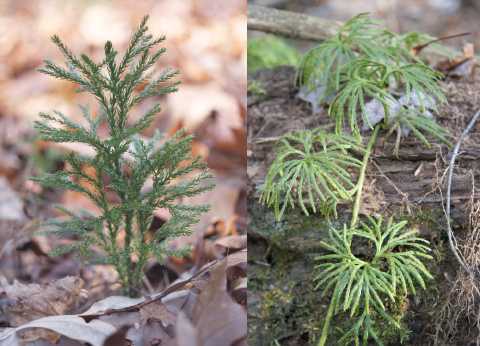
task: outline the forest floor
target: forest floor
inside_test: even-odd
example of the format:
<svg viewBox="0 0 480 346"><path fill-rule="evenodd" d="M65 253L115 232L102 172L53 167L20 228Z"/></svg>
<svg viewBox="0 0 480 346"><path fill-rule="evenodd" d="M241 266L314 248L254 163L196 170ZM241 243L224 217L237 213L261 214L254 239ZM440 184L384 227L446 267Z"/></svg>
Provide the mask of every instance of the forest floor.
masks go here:
<svg viewBox="0 0 480 346"><path fill-rule="evenodd" d="M2 49L0 62L0 345L12 346L21 341L28 345L94 345L191 345L199 340L206 343L217 337L227 344L244 345L246 336L246 194L245 190L246 54L246 4L236 1L223 2L217 6L205 1L82 1L68 2L56 0L37 2L7 0L0 3L0 25ZM170 135L182 128L195 137L191 154L203 157L214 177L215 189L182 203L210 204L210 211L205 213L190 235L177 238L167 245L170 249L191 248L191 252L183 258L169 257L161 263L151 258L146 267L142 296L151 299L124 297L117 273L111 265L97 265L80 260L74 252L51 258L48 253L60 245L74 244L76 238L39 235L40 223L49 218L63 216L54 209L55 203L74 211L86 210L95 214L99 209L80 193L43 188L28 178L67 169L64 155L69 152L87 156L86 148L76 143L53 144L39 140L33 128L39 112L61 111L76 123L83 120L78 104L87 105L95 115L99 108L94 98L77 92L78 86L50 78L37 71L45 58L62 65L63 58L49 38L56 33L75 54L85 53L97 60L103 58L105 41L109 40L123 54L133 33L145 15L150 15L149 30L154 36L167 36L162 46L168 50L154 68L156 73L168 67L181 71L179 91L168 96L156 97L135 108L128 118L132 124L155 102L161 104L162 110L151 127L141 135L149 139L155 130ZM14 331L31 322L48 316L59 326L55 332L46 332L44 323L25 335ZM152 236L171 217L166 210L157 210L149 231ZM113 339L104 344L105 336L114 333ZM70 316L88 311L88 317Z"/></svg>

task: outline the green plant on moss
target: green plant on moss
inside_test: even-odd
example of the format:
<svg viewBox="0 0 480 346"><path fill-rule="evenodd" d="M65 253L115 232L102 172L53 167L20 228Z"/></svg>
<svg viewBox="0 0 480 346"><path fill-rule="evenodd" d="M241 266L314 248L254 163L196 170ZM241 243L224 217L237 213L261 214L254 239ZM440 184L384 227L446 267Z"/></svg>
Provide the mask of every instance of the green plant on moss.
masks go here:
<svg viewBox="0 0 480 346"><path fill-rule="evenodd" d="M329 113L336 125L335 134L321 134L326 138L334 138L338 143L347 138L349 145L341 149L341 157L351 157L355 154L364 154L361 162L355 159L341 165L342 170L324 168L325 163L335 162L334 158L338 153L334 145L321 147L305 145L310 137L300 137L293 142L287 134L282 140L278 154L267 174L260 201L274 208L277 219L281 218L287 206L295 207L295 201L308 214L304 200L308 200L308 208L315 212L317 207L326 201L337 202L354 198L350 225L338 230L330 230L330 243L321 243L330 253L317 258L324 263L316 267L318 287L323 287L325 294L332 294L318 346L325 345L333 316L341 311L350 313L353 322L341 341L366 345L371 337L382 346L382 333L378 333L378 326L386 323L392 325L401 333L399 318L392 317L390 306L396 304L409 293L416 294L415 285L425 286L425 280L432 278L424 263L431 259L428 242L416 236L415 232L407 229L405 221L383 223L382 218L369 218L369 222L358 224L367 167L380 133L397 133L394 153L398 156L401 138L411 133L427 146L431 145L431 137L441 142L450 144L448 132L434 121L432 113L438 104L447 101L439 85L440 75L411 52L422 36L417 34L396 35L382 28L364 13L351 19L332 37L311 50L303 57L297 73L297 81L300 85L321 90L319 102L329 103ZM356 247L361 246L363 240L373 252L369 256L363 257L355 253ZM325 199L315 189L321 179L329 181L320 192L331 191ZM362 130L371 129L366 147L362 149ZM350 174L351 169L358 169L357 182L353 183ZM318 157L319 161L305 163L305 157ZM348 126L354 137L346 134Z"/></svg>
<svg viewBox="0 0 480 346"><path fill-rule="evenodd" d="M355 345L367 345L369 338L373 338L378 345L383 345L382 339L377 327L380 319L396 328L400 335L403 331L400 324L388 311L387 301L393 304L398 303L401 296L405 296L409 293L416 293L415 284L425 288L424 279L433 279L423 262L433 258L429 255L430 249L427 241L416 236L416 230L405 230L406 220L394 224L391 218L385 227L382 218L368 218L369 222L358 224L363 189L368 163L379 133L380 126L376 125L365 149L355 190L355 195L350 226L344 225L343 230L330 230L330 243L320 242L331 253L320 256L316 260L325 261L314 269L319 273L315 278L318 288L323 286L324 294L331 293L331 299L318 345L325 346L328 337L331 318L341 310L350 312L350 317L355 320L339 342L344 343L354 341ZM371 253L361 256L354 252L361 249L365 251L371 250Z"/></svg>
<svg viewBox="0 0 480 346"><path fill-rule="evenodd" d="M368 222L352 228L346 226L341 230L329 230L329 242L322 241L321 244L329 253L315 258L322 263L314 267L318 273L314 278L317 282L317 288L323 287L323 294L331 293L331 300L319 345L325 345L327 338L330 321L333 315L341 311L346 311L355 321L339 342L343 344L349 342L353 339L356 345L361 344L366 345L370 335L378 344L383 345L375 329L376 317L382 318L400 329L400 325L387 311L386 302L397 303L398 298L409 293L416 293L415 284L425 288L425 279L433 279L422 261L426 259L432 259L427 241L416 236L416 230L406 230L407 221L395 223L391 219L385 224L381 217L377 219L369 218Z"/></svg>
<svg viewBox="0 0 480 346"><path fill-rule="evenodd" d="M394 119L390 123L388 132L386 135L387 138L391 133L396 132L397 136L393 152L396 157L398 158L402 133L404 131L412 132L426 147L431 147L431 142L425 134L428 134L443 144L450 145L450 135L444 128L425 116L420 115L416 112L408 108L402 108Z"/></svg>
<svg viewBox="0 0 480 346"><path fill-rule="evenodd" d="M129 124L129 112L133 107L149 97L175 92L177 83L168 83L178 72L166 69L157 78L147 74L164 52L164 48L156 48L165 38L153 38L148 32L146 16L134 34L124 55L120 58L110 42L105 43L105 58L98 63L85 55L75 56L56 35L52 39L67 59L67 69L48 60L40 71L54 77L72 82L80 87L80 91L92 94L100 104L97 116L91 114L86 107L81 109L87 126L75 122L56 110L52 114L40 113L41 120L34 122L41 139L56 142L75 142L84 143L95 149L95 155L89 158L71 152L65 159L70 167L64 171L48 174L34 179L47 188L58 188L75 191L88 197L100 210L99 215L70 211L60 207L69 217L65 220L50 220L46 225L49 231L59 235L75 235L79 239L72 246L57 249L56 254L75 249L88 258L92 258L92 246L100 247L106 255L101 261L115 266L122 284L128 295L137 295L143 278L143 269L150 256L156 256L160 261L173 252L165 246L171 238L188 233L191 225L197 222L200 214L207 210L207 206L190 206L179 204L180 199L196 195L210 188L206 168L199 158L191 158L191 137L179 132L173 138L162 140L159 134L150 139L142 139L138 134L150 126L160 108L157 103L138 120ZM155 234L149 242L147 233L157 207L170 211L171 217ZM108 127L108 135L100 136L98 129L102 126ZM145 188L149 180L152 187ZM86 173L93 170L93 174Z"/></svg>
<svg viewBox="0 0 480 346"><path fill-rule="evenodd" d="M283 39L270 35L266 35L258 38L253 38L248 40L247 55L248 72L251 73L263 68L272 68L278 66L284 65L297 66L300 59L300 53L293 47L286 43Z"/></svg>
<svg viewBox="0 0 480 346"><path fill-rule="evenodd" d="M302 58L300 62L296 78L300 85L308 85L311 89L315 88L318 84L322 84L326 86L326 91L322 96L320 101L324 101L326 96L340 88L341 80L341 67L355 60L360 53L370 58L388 55L383 44L377 48L371 43L379 41L383 42L388 40L393 34L385 30L379 28L379 23L369 18L367 14L361 14L346 22L335 35L308 51Z"/></svg>
<svg viewBox="0 0 480 346"><path fill-rule="evenodd" d="M353 194L354 185L348 168L359 167L361 162L349 154L348 150L362 151L361 147L356 144L353 138L343 135L342 136L325 132L321 130L305 130L288 134L282 138L274 160L267 174L261 197L261 202L273 207L277 220L280 220L288 206L293 208L298 204L305 214L309 215L309 208L315 213L319 204L324 208L328 205L334 207L340 200L349 200Z"/></svg>
<svg viewBox="0 0 480 346"><path fill-rule="evenodd" d="M367 97L377 101L383 106L385 114L385 121L388 122L390 116L396 115L391 113L398 101L389 89L389 84L402 85L407 96L411 98L413 92L424 97L418 97L421 105L425 102L426 95L430 95L443 102L445 98L438 84L439 74L426 65L420 63L408 64L398 66L366 59L355 59L352 63L348 64L342 74L345 81L337 92L336 96L330 106L329 112L335 119L338 131L342 130L345 116L347 117L350 127L354 132L360 129L358 118L360 114L364 124L373 127L368 117L366 102ZM428 121L435 123L431 119L424 117ZM418 114L424 113L419 110Z"/></svg>

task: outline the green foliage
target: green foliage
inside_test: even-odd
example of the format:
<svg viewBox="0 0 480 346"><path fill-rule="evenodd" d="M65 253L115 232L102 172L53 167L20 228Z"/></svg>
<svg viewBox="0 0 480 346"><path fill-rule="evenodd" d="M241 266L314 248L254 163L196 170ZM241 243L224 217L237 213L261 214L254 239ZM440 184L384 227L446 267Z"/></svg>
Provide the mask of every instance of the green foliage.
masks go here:
<svg viewBox="0 0 480 346"><path fill-rule="evenodd" d="M283 40L277 37L270 35L266 35L259 38L248 39L247 56L248 72L252 73L259 69L266 68L271 68L282 65L288 65L297 66L300 59L300 55L298 51Z"/></svg>
<svg viewBox="0 0 480 346"><path fill-rule="evenodd" d="M409 98L417 94L421 104L416 107L411 107L410 112L415 111L417 116L423 116L425 112L424 98L429 97L440 103L447 101L438 83L442 75L425 64L411 52L413 46L424 37L417 33L397 35L380 27L378 22L369 18L367 14L360 14L344 24L337 34L309 51L303 58L298 71L297 79L300 85L305 85L312 90L321 86L324 90L319 99L319 103L326 103L333 98L329 106L329 113L335 120L338 133L342 132L346 122L354 133L359 134L360 120L363 124L372 127L366 101L374 99L384 107L383 125L388 128L390 124L389 117L398 115L392 112L398 102L398 94ZM424 142L424 133L435 136L436 132L432 130L435 124L433 119L424 116L423 122L429 125L412 129L412 133ZM410 122L404 122L403 126L409 126ZM430 105L435 109L435 102Z"/></svg>
<svg viewBox="0 0 480 346"><path fill-rule="evenodd" d="M52 39L66 58L67 68L62 67L50 61L45 61L45 66L40 71L57 78L67 80L80 86L80 91L93 94L101 107L96 117L84 106L81 111L88 126L77 123L58 111L52 114L40 113L41 120L34 122L41 139L56 142L76 142L88 144L96 151L94 157L85 157L72 153L67 156L68 170L48 174L33 179L46 187L70 190L83 194L92 200L101 212L99 215L71 211L60 208L66 213L67 219L47 221L48 231L61 235L75 234L80 240L66 249L57 249L57 253L75 250L88 257L92 256L91 249L92 245L102 248L106 256L101 261L115 266L124 287L130 295L137 293L143 278L143 269L149 257L154 256L161 260L172 252L165 246L171 238L188 233L190 226L197 222L200 214L206 210L207 206L190 206L178 204L180 199L193 196L211 188L204 163L190 155L192 137L179 132L170 139L162 139L158 133L151 139L141 139L140 132L149 127L160 109L159 104L155 105L136 122L129 124L128 115L132 108L147 98L175 91L177 83L168 83L178 72L167 69L155 78L149 72L166 49L156 47L165 37L155 38L147 33L146 16L132 38L125 54L120 58L110 42L105 43L105 58L100 62L95 62L87 55L75 56L56 35ZM158 208L165 208L172 216L155 234L153 240L147 241L147 233L153 218L153 212ZM104 125L108 127L109 133L105 138L99 137L98 128ZM116 196L118 203L111 202L111 194ZM119 246L119 237L123 233L123 242ZM135 91L145 85L142 91ZM147 190L147 182L152 184ZM85 173L93 170L94 174Z"/></svg>
<svg viewBox="0 0 480 346"><path fill-rule="evenodd" d="M424 260L430 260L428 241L418 237L415 230L405 229L406 221L395 223L391 219L385 224L381 218L376 219L370 218L368 223L361 223L360 227L350 228L345 225L343 230L336 230L330 229L328 242L321 241L321 245L330 253L315 258L322 263L314 267L318 273L314 278L317 283L317 289L323 287L323 295L331 292L330 316L343 312L347 312L353 321L351 329L346 332L339 342L341 344L348 344L353 340L356 345L367 345L368 338L372 337L379 345L383 344L379 337L379 331L375 328L379 320L384 320L400 329L399 323L392 317L388 311L389 304L396 304L401 297L411 293L416 294L416 284L425 289L425 280L433 278L425 266ZM321 340L326 341L329 321L326 321Z"/></svg>
<svg viewBox="0 0 480 346"><path fill-rule="evenodd" d="M263 86L261 82L254 80L250 80L252 81L248 81L247 90L248 93L252 93L254 95L261 96L265 96L267 93Z"/></svg>
<svg viewBox="0 0 480 346"><path fill-rule="evenodd" d="M360 131L361 125L365 128L378 126L387 130L387 136L396 131L397 135L394 152L398 155L401 138L411 133L427 146L431 146L430 137L450 145L448 131L434 122L431 111L436 111L436 104L445 101L445 97L438 83L441 75L412 54L412 49L429 38L423 34L413 33L398 35L382 28L377 21L370 19L367 14L360 14L344 24L336 35L307 52L300 63L296 78L300 85L321 90L320 102L329 102L329 114L335 119L337 139L344 136L345 123L350 127L358 142L361 142ZM288 205L295 206L293 195L297 192L299 206L307 213L303 200L304 189L297 190L297 186L307 185L306 191L310 208L315 211L315 203L320 202L319 208L335 206L339 199L345 199L346 195L345 191L351 182L342 188L336 183L327 190L330 200L321 196L314 198L315 192L309 192L308 186L314 187L322 175L314 171L322 166L304 163L286 150L287 155L278 157L272 165L267 176L265 189L261 200L274 208L278 220ZM344 180L345 176L331 171L324 171L330 181ZM330 147L322 153L328 159ZM284 174L285 168L290 168L290 174ZM289 147L282 145L283 150ZM298 168L298 175L294 174Z"/></svg>
<svg viewBox="0 0 480 346"><path fill-rule="evenodd" d="M351 150L362 151L361 147L357 145L353 139L347 136L327 133L318 129L294 132L284 136L280 142L276 157L267 174L261 197L261 202L274 208L276 217L279 221L288 206L293 208L297 203L306 215L309 215L308 207L315 213L317 209L317 204L327 205L334 209L339 200L350 200L354 186L348 168L360 166L361 162L350 155L347 151Z"/></svg>
<svg viewBox="0 0 480 346"><path fill-rule="evenodd" d="M323 287L323 295L329 294L331 298L318 346L326 345L331 319L338 314L346 315L352 323L338 342L344 344L367 345L370 339L381 345L387 329L395 329L398 335L406 334L400 323L401 316L395 316L394 310L409 293L416 294L416 285L425 288L425 279L433 279L423 262L432 259L428 242L418 237L415 231L406 229L407 222L394 223L391 219L385 224L381 217L357 225L368 162L381 129L387 130L387 136L396 131L397 139L394 152L398 154L401 137L411 133L427 146L431 145L429 136L449 144L449 133L433 120L432 111L436 111L436 104L447 101L438 83L442 75L421 61L414 53L415 47L430 41L425 35L417 33L398 35L384 29L366 14L360 14L349 21L332 37L306 53L299 66L296 80L300 86L319 95L319 103L329 104L329 115L335 120L336 134L325 133L319 130L297 132L283 137L275 159L267 174L261 197L262 202L274 208L277 219L281 218L287 207L299 205L305 214L319 209L324 210L326 205L334 209L338 201L349 201L355 195L350 226L340 230L329 229L329 241L320 243L330 253L317 257L321 263L315 267L317 288ZM360 128L373 129L365 149L361 148ZM359 170L356 185L352 181L349 168ZM364 155L360 162L352 156L355 151ZM346 126L353 132L353 138L346 134Z"/></svg>
<svg viewBox="0 0 480 346"><path fill-rule="evenodd" d="M297 80L302 85L306 84L313 89L319 84L325 85L327 90L324 97L340 88L341 78L341 68L355 60L359 54L372 58L383 58L390 53L384 49L383 45L379 47L373 46L372 43L377 41L384 42L394 35L386 30L379 29L378 22L370 19L367 14L361 14L346 22L335 35L313 48L304 55L299 66ZM323 97L320 101L326 100Z"/></svg>
<svg viewBox="0 0 480 346"><path fill-rule="evenodd" d="M396 131L397 133L397 138L394 150L394 154L398 156L400 145L401 133L405 130L412 131L417 138L427 147L431 146L430 140L423 133L428 133L432 137L445 144L450 145L450 135L444 128L425 116L418 115L418 113L408 108L402 108L397 114L395 118L390 121L389 127L389 132L387 136Z"/></svg>

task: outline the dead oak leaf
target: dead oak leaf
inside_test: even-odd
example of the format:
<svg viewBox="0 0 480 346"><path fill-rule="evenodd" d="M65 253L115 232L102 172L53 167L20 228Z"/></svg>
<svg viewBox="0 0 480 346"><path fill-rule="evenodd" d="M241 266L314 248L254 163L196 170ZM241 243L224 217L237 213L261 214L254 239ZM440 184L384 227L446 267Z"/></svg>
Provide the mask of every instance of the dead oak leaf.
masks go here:
<svg viewBox="0 0 480 346"><path fill-rule="evenodd" d="M245 309L234 301L227 291L227 279L226 275L227 261L223 261L222 264L211 271L211 277L198 297L197 302L193 311L192 321L195 327L196 344L204 346L221 346L231 345L240 340L245 339L247 332L247 317ZM180 331L179 326L176 331Z"/></svg>

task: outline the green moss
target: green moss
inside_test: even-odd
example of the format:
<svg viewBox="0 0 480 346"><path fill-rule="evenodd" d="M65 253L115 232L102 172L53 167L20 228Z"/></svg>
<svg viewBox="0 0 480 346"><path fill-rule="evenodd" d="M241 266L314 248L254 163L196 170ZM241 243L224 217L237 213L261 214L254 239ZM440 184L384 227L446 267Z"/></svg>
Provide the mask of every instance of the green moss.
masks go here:
<svg viewBox="0 0 480 346"><path fill-rule="evenodd" d="M287 65L291 65L296 66L300 60L300 53L293 47L286 43L286 41L277 37L271 35L268 35L257 38L249 39L248 42L247 64L249 73L253 73L259 69L268 68L272 68L276 66Z"/></svg>
<svg viewBox="0 0 480 346"><path fill-rule="evenodd" d="M258 297L258 304L253 308L249 308L249 345L256 346L285 344L287 339L299 345L307 345L312 343L318 331L326 302L321 303L320 294L314 291L306 271L311 264L305 263L303 259L297 257L296 261L283 261L270 267L255 265L249 265L249 290ZM277 261L279 252L274 256Z"/></svg>
<svg viewBox="0 0 480 346"><path fill-rule="evenodd" d="M267 93L263 86L261 82L254 80L249 80L248 83L247 88L247 92L257 96L265 96Z"/></svg>
<svg viewBox="0 0 480 346"><path fill-rule="evenodd" d="M250 203L251 224L250 228L267 239L270 246L264 256L269 259L269 264L261 265L255 264L249 265L249 289L258 299L257 307L248 311L255 316L251 320L250 326L255 332L250 331L249 344L254 346L291 344L306 345L313 345L318 339L323 321L329 302L328 297L321 298L321 291L315 291L311 279L311 269L314 265L312 260L313 254L318 253L318 241L325 238L325 233L330 224L319 216L306 216L297 211L292 211L286 214L283 222L275 222L273 212L255 203ZM436 253L445 254L442 227L442 211L438 208L412 208L410 214L399 215L403 219L407 218L412 226L419 228L431 241L434 251L434 260L426 264L436 279L429 282L426 290L418 290L418 295L401 298L395 306L388 307L396 321L402 321L400 331L392 325L384 322L378 328L386 345L408 344L411 333L409 329L431 318L435 313L435 307L439 298L439 289L438 284L442 274L439 266L442 261ZM335 327L331 330L331 340L337 339L351 326L349 315L339 314L332 323ZM334 222L340 224L343 220L338 220Z"/></svg>
<svg viewBox="0 0 480 346"><path fill-rule="evenodd" d="M282 220L277 222L272 210L255 202L253 206L249 210L251 221L250 227L252 231L267 239L271 245L271 250L275 252L275 248L279 249L282 256L287 252L300 253L314 253L320 250L319 242L327 233L331 223L318 215L311 215L307 216L303 214L298 210L292 210L287 212Z"/></svg>
<svg viewBox="0 0 480 346"><path fill-rule="evenodd" d="M412 208L409 214L405 213L404 219L408 220L411 225L418 228L430 241L432 248L432 254L435 264L438 265L445 261L447 256L446 249L447 233L444 231L445 227L445 218L442 208L437 208L416 206Z"/></svg>

